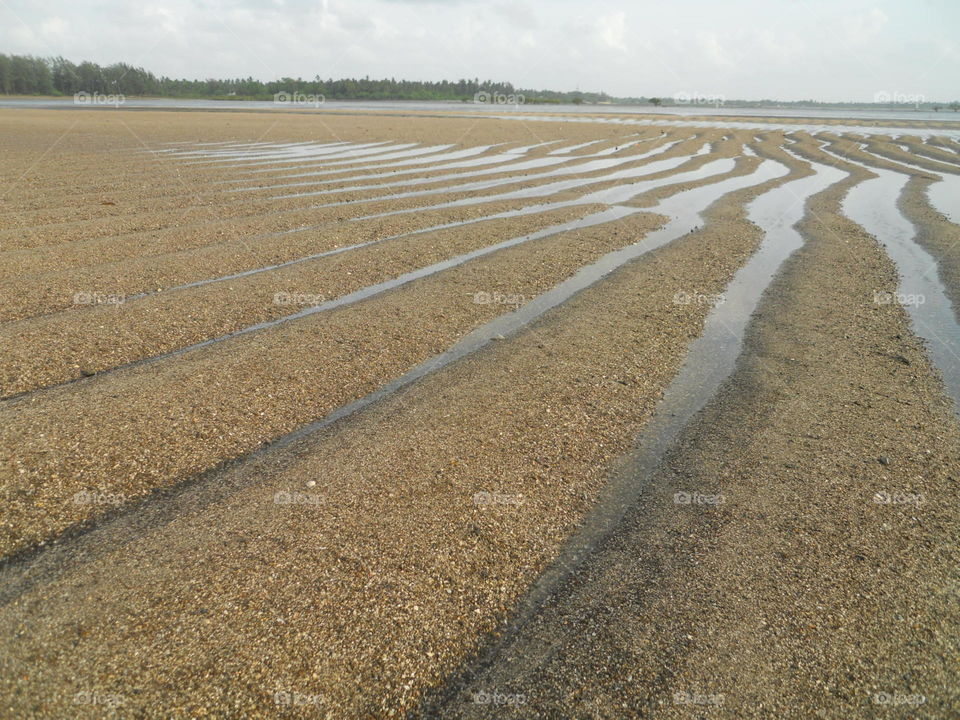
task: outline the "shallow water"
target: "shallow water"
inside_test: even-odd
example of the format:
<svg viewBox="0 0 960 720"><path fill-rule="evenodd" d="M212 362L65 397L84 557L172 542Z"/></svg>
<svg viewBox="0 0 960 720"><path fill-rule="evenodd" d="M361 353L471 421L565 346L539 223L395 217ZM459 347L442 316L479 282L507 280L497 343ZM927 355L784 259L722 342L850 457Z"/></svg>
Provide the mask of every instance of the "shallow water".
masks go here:
<svg viewBox="0 0 960 720"><path fill-rule="evenodd" d="M646 138L648 139L635 140L611 147L591 154L591 157L601 157L615 154L631 147L633 147L639 144L645 143L656 138Z"/></svg>
<svg viewBox="0 0 960 720"><path fill-rule="evenodd" d="M309 161L321 161L325 165L347 164L353 162L360 162L354 158L361 158L364 162L373 160L378 157L400 151L407 151L415 155L427 152L437 152L432 148L427 148L416 143L399 143L379 144L374 145L362 144L339 148L334 152L325 152L312 148L299 148L297 153L291 152L233 158L223 163L230 163L232 168L244 168L286 165L292 162ZM209 164L211 160L205 160L203 164ZM202 164L194 162L189 164Z"/></svg>
<svg viewBox="0 0 960 720"><path fill-rule="evenodd" d="M932 206L946 217L953 224L960 226L960 175L942 173L940 181L933 184L927 189L927 196Z"/></svg>
<svg viewBox="0 0 960 720"><path fill-rule="evenodd" d="M305 163L297 162L296 166L278 168L274 167L262 168L266 163L258 163L248 164L257 166L260 170L244 170L240 172L282 172L299 169L303 167L330 168L335 168L349 165L351 171L361 170L367 167L378 167L387 160L420 159L428 162L453 146L446 144L442 145L428 146L416 145L410 149L396 150L403 146L396 145L386 148L382 148L376 153L346 153L330 158L323 158L318 162L313 158L308 158L309 162ZM271 161L270 166L280 164L287 166L291 163L289 159L277 162Z"/></svg>
<svg viewBox="0 0 960 720"><path fill-rule="evenodd" d="M231 162L262 158L286 157L291 160L313 156L332 156L349 150L368 149L380 152L386 146L391 145L391 140L367 143L351 143L343 142L320 144L301 145L271 152L263 146L255 145L228 150L221 150L199 151L184 153L180 156L189 159L201 158L204 163L218 161ZM203 164L200 162L195 162L191 164Z"/></svg>
<svg viewBox="0 0 960 720"><path fill-rule="evenodd" d="M736 162L731 159L721 159L704 164L698 169L675 174L665 178L634 182L562 201L541 203L466 220L440 224L381 239L387 240L410 235L422 234L455 227L460 227L482 221L516 217L586 204L615 204L625 202L649 191L674 185L704 179L711 176L728 172L734 168ZM368 219L368 217L354 219L353 221ZM682 160L689 160L691 156L685 156Z"/></svg>
<svg viewBox="0 0 960 720"><path fill-rule="evenodd" d="M297 185L316 184L393 176L407 174L401 169L409 166L411 173L425 172L419 165L460 161L436 165L433 169L459 168L487 164L491 162L507 162L513 158L504 153L474 158L473 156L482 155L498 145L484 145L446 153L440 153L435 156L407 158L401 161L381 164L369 168L361 166L335 170L325 169L302 172L300 167L280 169L275 168L240 171L243 177L218 182L222 184L257 181L259 178L249 176L270 173L266 180L283 180L310 177L329 176L391 168L400 169L376 174L358 175L354 177L283 184L265 187L288 187ZM242 190L264 190L264 186L251 186Z"/></svg>
<svg viewBox="0 0 960 720"><path fill-rule="evenodd" d="M286 199L300 197L307 197L346 192L395 187L404 187L424 184L446 182L453 180L474 178L486 175L529 170L555 166L571 162L571 158L547 157L519 161L471 172L465 172L442 174L430 177L414 178L387 183L332 188L314 191L271 196L271 199ZM295 184L314 186L317 182L306 182ZM426 168L420 172L434 172L436 168ZM526 177L530 178L543 177L542 173ZM388 198L409 196L409 194L388 196ZM273 187L295 187L293 185ZM510 160L507 156L503 160Z"/></svg>
<svg viewBox="0 0 960 720"><path fill-rule="evenodd" d="M497 331L490 330L490 337L511 332L605 276L622 265L695 229L702 220L700 213L719 197L734 190L752 186L786 174L787 169L778 163L766 159L752 174L730 178L669 196L652 208L637 208L618 205L573 221L552 226L533 233L479 249L405 274L391 280L368 287L324 304L308 308L288 317L259 325L244 331L248 332L356 302L410 282L501 250L534 240L617 220L643 211L667 215L671 218L662 228L646 235L641 241L620 250L613 251L591 264L578 270L573 276L507 316L501 316L490 323Z"/></svg>
<svg viewBox="0 0 960 720"><path fill-rule="evenodd" d="M660 437L659 444L669 444L683 426L716 392L723 381L732 373L741 350L747 325L763 294L787 258L803 245L804 240L795 226L805 216L807 199L846 177L847 173L825 165L810 163L815 171L813 175L788 182L761 195L747 206L748 218L763 230L764 237L758 250L736 274L722 295L722 301L714 304L706 320L703 332L693 343L682 368L667 390L651 426L651 431Z"/></svg>
<svg viewBox="0 0 960 720"><path fill-rule="evenodd" d="M674 169L688 161L691 156L679 156L599 176L580 178L554 182L527 188L523 188L499 194L465 198L429 206L393 211L365 216L354 220L368 219L421 211L442 209L487 203L544 197L557 193L576 189L599 183L645 176ZM630 158L631 161L652 155L666 153L675 143L671 144L642 155ZM525 178L513 178L496 183L500 185L521 182ZM444 193L460 191L465 188L444 188L439 191ZM711 151L708 144L694 155L701 155ZM437 194L432 192L405 194L395 197L408 197L421 194ZM358 202L372 202L390 198L376 198ZM470 186L469 190L479 189Z"/></svg>
<svg viewBox="0 0 960 720"><path fill-rule="evenodd" d="M534 205L515 210L478 217L468 220L436 225L378 239L341 247L278 263L217 277L194 281L165 289L167 293L245 277L358 249L393 239L486 221L532 214L587 203L583 198L578 198L561 202ZM662 179L630 184L627 189L618 189L623 198L622 202L648 190L688 181L701 179L728 171L734 167L734 160L724 159L709 163L696 170ZM254 237L249 240L280 236L313 230L322 226L306 226ZM154 291L127 296L126 303L156 294ZM609 196L611 190L598 192L586 197ZM362 221L378 215L352 218L351 222Z"/></svg>
<svg viewBox="0 0 960 720"><path fill-rule="evenodd" d="M641 141L635 141L594 153L567 157L540 157L518 162L510 162L514 157L514 153L502 153L456 164L432 166L407 173L397 172L358 176L354 180L366 180L384 177L396 178L400 175L420 173L431 173L448 168L474 168L482 165L501 164L473 172L451 173L386 183L333 188L302 193L272 196L274 200L360 190L407 186L478 177L486 175L555 166L586 159L605 157L632 147ZM312 181L255 187L240 188L234 191L261 191L267 189L282 189L332 183L342 183L352 181L348 178L320 181ZM652 153L631 156L622 160L623 163L633 159L645 157ZM321 172L295 175L284 177L299 177L326 174ZM570 165L570 167L583 167L583 165ZM618 163L612 163L604 166L613 166ZM542 177L543 175L529 177Z"/></svg>
<svg viewBox="0 0 960 720"><path fill-rule="evenodd" d="M572 153L577 150L591 146L600 143L607 142L604 140L595 140L554 150L547 154L552 155L563 155Z"/></svg>
<svg viewBox="0 0 960 720"><path fill-rule="evenodd" d="M607 105L577 104L540 105L533 103L510 106L456 101L374 101L329 99L317 108L304 107L305 112L383 111L402 112L469 112L481 115L502 113L507 109L515 115L526 116L560 112L571 115L638 114L671 117L699 116L712 117L816 118L833 119L925 121L949 122L955 120L956 115L915 109L907 105L853 108L787 107L739 107L731 103L717 106L697 104L656 107L647 104ZM294 110L291 106L268 101L238 101L172 98L129 98L125 99L124 108L193 108L241 111L245 109L271 109L280 112ZM0 107L18 108L101 109L109 112L115 109L73 104L73 98L0 98Z"/></svg>
<svg viewBox="0 0 960 720"><path fill-rule="evenodd" d="M529 169L541 166L560 165L557 169L544 172L483 181L479 181L422 190L417 190L372 198L310 206L316 208L399 199L435 194L478 191L506 185L566 175L586 173L616 167L667 152L678 143L672 143L643 153L616 158L590 159L592 156L575 156L567 158L536 158L519 163L512 167L513 170ZM340 189L335 189L277 196L273 199L285 199L312 196L345 191ZM486 171L493 173L506 171L506 167ZM553 183L537 187L550 188L559 184ZM464 177L472 177L473 173L464 173ZM443 182L442 178L433 181Z"/></svg>
<svg viewBox="0 0 960 720"><path fill-rule="evenodd" d="M158 150L144 149L137 151L145 153L163 153L174 154L179 158L214 157L235 157L248 156L256 151L263 150L267 151L301 147L307 147L315 149L328 148L344 148L357 145L343 141L326 143L304 142L287 143L257 142L250 143L233 141L225 143L178 143L177 147ZM385 144L390 141L382 141L378 143L366 143L366 147L375 144Z"/></svg>
<svg viewBox="0 0 960 720"><path fill-rule="evenodd" d="M897 159L891 161L922 172L928 175L936 175L940 179L929 186L926 193L931 206L943 215L952 223L960 225L960 174L955 174L928 169L918 165ZM870 152L867 148L863 148L864 152L880 159L888 159ZM910 152L909 147L904 150ZM872 171L874 166L869 166Z"/></svg>
<svg viewBox="0 0 960 720"><path fill-rule="evenodd" d="M896 265L900 276L899 288L877 288L881 301L889 299L884 293L899 292L909 313L914 330L924 341L931 359L943 377L947 392L954 402L954 409L960 414L960 325L938 275L936 261L915 241L916 229L899 211L897 203L909 176L877 168L870 168L879 177L865 181L851 189L843 203L843 213L880 241Z"/></svg>
<svg viewBox="0 0 960 720"><path fill-rule="evenodd" d="M702 120L689 120L650 118L635 119L629 118L584 117L548 115L537 115L537 121L550 122L560 122L603 123L634 126L658 126L704 128L723 128L747 130L803 130L810 133L825 131L840 133L857 132L891 135L913 135L919 137L928 137L935 135L960 140L960 123L954 123L958 128L939 128L884 127L871 124L832 124L798 120L779 123L762 122L745 120L741 121L720 120L715 118L706 118ZM516 115L495 115L496 118L506 120L527 120L528 118Z"/></svg>
<svg viewBox="0 0 960 720"><path fill-rule="evenodd" d="M337 410L320 420L296 431L283 439L285 444L315 432L392 394L429 374L481 349L497 339L517 333L549 311L600 281L624 265L690 232L703 222L701 213L714 202L727 193L755 185L786 174L787 168L766 159L753 174L729 178L713 184L673 195L651 208L617 206L581 219L541 231L538 236L573 230L602 222L610 222L642 211L670 215L670 219L664 226L631 245L609 253L593 263L580 269L571 277L512 312L500 316L471 332L444 352L432 357L377 391Z"/></svg>
<svg viewBox="0 0 960 720"><path fill-rule="evenodd" d="M958 160L960 160L960 148L959 148L948 143L935 142L936 139L945 139L932 136L931 137L923 138L923 142L928 145L954 154L958 156Z"/></svg>
<svg viewBox="0 0 960 720"><path fill-rule="evenodd" d="M579 269L575 275L506 316L502 316L474 331L440 355L411 372L422 374L398 379L403 384L389 387L398 388L432 370L431 361L446 364L484 345L497 335L512 333L583 289L592 285L622 265L693 230L700 221L700 213L717 198L731 191L761 183L786 173L786 167L766 159L751 175L733 177L668 197L653 208L640 208L616 206L577 220L551 226L531 234L514 238L408 272L390 280L369 286L327 302L305 308L293 314L252 325L242 329L168 352L115 367L92 377L127 368L150 364L245 335L267 329L318 313L353 304L484 256L534 240L616 220L640 212L656 212L670 215L671 219L666 225L631 246L609 253L590 265ZM733 163L733 160L717 160L714 164ZM233 277L253 274L253 270ZM202 284L197 282L177 289Z"/></svg>
<svg viewBox="0 0 960 720"><path fill-rule="evenodd" d="M555 144L561 142L566 142L563 140L555 140L551 141L546 141L530 145L518 147L505 152L510 153L514 153L519 155L526 154L535 149Z"/></svg>
<svg viewBox="0 0 960 720"><path fill-rule="evenodd" d="M717 392L724 381L732 374L741 351L745 330L764 292L784 262L804 242L793 226L804 216L807 198L844 178L847 174L827 166L815 165L816 175L795 180L766 192L748 206L748 216L764 230L764 238L759 249L736 274L720 297L711 299L713 306L706 319L703 332L691 345L680 371L667 388L654 414L639 438L628 469L608 484L605 493L577 532L565 545L559 558L539 578L523 600L523 606L515 622L520 625L619 523L635 502L667 452L683 429ZM787 170L780 165L782 172L769 168L766 179L784 174ZM687 296L692 298L694 289L686 289ZM663 203L654 211L663 212Z"/></svg>

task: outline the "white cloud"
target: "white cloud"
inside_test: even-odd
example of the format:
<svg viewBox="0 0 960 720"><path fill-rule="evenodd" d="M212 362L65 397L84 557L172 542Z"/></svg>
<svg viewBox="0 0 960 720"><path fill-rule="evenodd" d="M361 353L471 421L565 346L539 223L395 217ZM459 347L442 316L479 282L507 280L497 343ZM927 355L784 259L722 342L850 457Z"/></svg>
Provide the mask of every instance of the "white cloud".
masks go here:
<svg viewBox="0 0 960 720"><path fill-rule="evenodd" d="M169 76L194 77L364 76L438 80L477 77L511 81L523 87L602 90L618 95L668 95L681 90L721 93L729 97L854 99L887 84L947 101L960 93L955 82L960 55L955 29L960 26L960 2L931 2L919 13L912 4L888 0L807 0L803 3L772 3L767 0L736 0L731 3L699 0L657 5L655 13L637 0L600 0L591 4L570 0L158 0L143 4L120 0L79 3L74 0L3 0L0 4L0 48L3 52L60 55L75 61L130 62Z"/></svg>
<svg viewBox="0 0 960 720"><path fill-rule="evenodd" d="M626 32L626 15L623 11L606 15L600 16L596 22L597 31L604 45L611 48L625 52L628 50L625 40Z"/></svg>
<svg viewBox="0 0 960 720"><path fill-rule="evenodd" d="M888 16L879 8L875 7L865 12L860 12L844 18L841 24L844 32L844 39L853 45L863 45L871 42L880 35L889 20Z"/></svg>

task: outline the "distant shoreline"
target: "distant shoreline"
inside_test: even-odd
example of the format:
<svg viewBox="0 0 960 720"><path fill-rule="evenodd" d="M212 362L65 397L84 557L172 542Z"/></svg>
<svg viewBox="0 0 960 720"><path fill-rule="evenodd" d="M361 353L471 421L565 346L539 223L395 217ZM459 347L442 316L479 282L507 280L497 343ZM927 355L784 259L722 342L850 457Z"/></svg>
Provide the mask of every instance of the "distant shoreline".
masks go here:
<svg viewBox="0 0 960 720"><path fill-rule="evenodd" d="M776 101L729 100L719 103L682 103L666 102L656 105L644 100L624 100L604 102L567 102L545 98L525 98L520 105L591 108L643 108L652 113L691 114L693 110L700 114L723 114L722 110L783 110L796 111L811 110L845 112L880 112L906 115L922 113L960 120L960 110L951 109L947 103L924 103L917 107L901 103L888 104L866 103L835 103ZM221 95L144 95L124 94L125 100L175 102L274 103L274 96L268 95L225 96ZM371 98L354 97L345 98L325 98L321 103L417 104L448 105L487 108L489 104L468 99ZM11 101L68 102L74 100L71 95L11 94L0 94L0 104ZM503 107L515 107L511 104L504 103ZM939 111L933 110L934 105L941 107Z"/></svg>
<svg viewBox="0 0 960 720"><path fill-rule="evenodd" d="M75 103L71 96L0 96L0 110L119 110L136 111L318 114L329 115L363 113L404 116L445 117L461 114L465 117L526 116L543 120L556 120L567 116L572 121L591 119L600 122L687 124L703 122L710 125L736 127L752 122L759 131L778 125L801 126L842 125L874 132L880 130L897 133L940 129L951 134L960 129L960 113L901 109L809 106L805 107L752 106L742 107L727 104L719 107L695 105L673 105L657 107L638 104L543 104L503 105L443 100L325 100L315 103L281 103L270 101L230 98L179 98L148 96L99 96L96 101Z"/></svg>

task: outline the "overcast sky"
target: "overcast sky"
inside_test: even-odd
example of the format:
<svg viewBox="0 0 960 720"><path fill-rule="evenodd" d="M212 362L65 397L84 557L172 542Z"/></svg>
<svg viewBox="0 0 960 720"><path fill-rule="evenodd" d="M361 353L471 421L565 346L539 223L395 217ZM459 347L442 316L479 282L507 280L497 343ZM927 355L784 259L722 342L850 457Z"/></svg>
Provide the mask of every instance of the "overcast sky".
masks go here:
<svg viewBox="0 0 960 720"><path fill-rule="evenodd" d="M474 78L510 81L521 88L604 91L619 96L719 95L728 98L872 101L879 92L895 97L919 96L938 101L960 99L960 0L459 0L35 0L0 0L0 53L61 55L75 62L87 59L103 64L124 61L171 77L252 77L267 80L283 77L389 77L426 80Z"/></svg>

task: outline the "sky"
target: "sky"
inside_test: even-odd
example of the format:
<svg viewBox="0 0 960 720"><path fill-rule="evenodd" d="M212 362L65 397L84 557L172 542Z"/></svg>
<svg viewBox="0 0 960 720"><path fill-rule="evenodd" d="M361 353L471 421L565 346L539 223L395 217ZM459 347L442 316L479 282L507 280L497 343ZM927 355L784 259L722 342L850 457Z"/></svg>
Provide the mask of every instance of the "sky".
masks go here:
<svg viewBox="0 0 960 720"><path fill-rule="evenodd" d="M362 77L431 80L475 78L512 82L517 88L601 91L620 97L679 97L706 104L716 99L753 99L882 102L947 101L960 99L960 0L504 0L0 0L0 53L64 57L72 61L125 62L171 77L200 78Z"/></svg>

